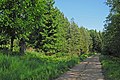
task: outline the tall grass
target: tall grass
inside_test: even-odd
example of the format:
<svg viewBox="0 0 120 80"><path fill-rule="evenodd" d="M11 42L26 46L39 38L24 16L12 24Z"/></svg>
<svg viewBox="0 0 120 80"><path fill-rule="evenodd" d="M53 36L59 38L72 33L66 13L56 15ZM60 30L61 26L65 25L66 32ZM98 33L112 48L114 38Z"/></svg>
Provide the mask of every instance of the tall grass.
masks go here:
<svg viewBox="0 0 120 80"><path fill-rule="evenodd" d="M28 53L27 51L26 55L22 56L15 56L5 55L1 53L0 54L0 80L51 80L55 78L67 70L71 67L75 65L75 64L79 62L79 58L76 56L72 56L68 55L60 56L56 55L50 56L46 56L42 54L34 52Z"/></svg>
<svg viewBox="0 0 120 80"><path fill-rule="evenodd" d="M41 53L33 52L26 52L26 54L22 56L17 56L5 55L5 52L0 52L0 80L52 80L59 76L59 75L63 73L76 64L80 61L81 58L82 60L86 58L92 54L83 54L83 55L79 57L75 55L72 55L61 53L56 54L52 56L47 56Z"/></svg>

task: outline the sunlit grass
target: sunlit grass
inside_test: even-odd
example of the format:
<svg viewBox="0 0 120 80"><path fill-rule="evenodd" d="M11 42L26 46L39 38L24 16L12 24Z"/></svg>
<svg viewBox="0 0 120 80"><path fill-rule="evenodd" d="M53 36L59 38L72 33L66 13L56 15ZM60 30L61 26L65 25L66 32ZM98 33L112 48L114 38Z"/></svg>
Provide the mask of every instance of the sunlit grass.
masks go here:
<svg viewBox="0 0 120 80"><path fill-rule="evenodd" d="M46 56L42 54L34 52L28 53L27 51L26 55L22 56L15 56L5 55L1 53L0 54L0 80L50 80L55 78L79 62L79 58L76 56L69 56L65 55L61 57L56 57L55 55L53 56Z"/></svg>

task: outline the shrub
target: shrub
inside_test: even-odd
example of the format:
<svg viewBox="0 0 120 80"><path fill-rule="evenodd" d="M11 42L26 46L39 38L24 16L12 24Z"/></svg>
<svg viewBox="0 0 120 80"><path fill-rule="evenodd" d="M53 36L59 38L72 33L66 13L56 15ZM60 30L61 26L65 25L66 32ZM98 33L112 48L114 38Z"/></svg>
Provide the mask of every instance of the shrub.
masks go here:
<svg viewBox="0 0 120 80"><path fill-rule="evenodd" d="M101 62L103 67L106 80L119 80L120 78L120 66L119 68L120 64L120 59L115 57L108 56L102 55L100 59L101 59Z"/></svg>

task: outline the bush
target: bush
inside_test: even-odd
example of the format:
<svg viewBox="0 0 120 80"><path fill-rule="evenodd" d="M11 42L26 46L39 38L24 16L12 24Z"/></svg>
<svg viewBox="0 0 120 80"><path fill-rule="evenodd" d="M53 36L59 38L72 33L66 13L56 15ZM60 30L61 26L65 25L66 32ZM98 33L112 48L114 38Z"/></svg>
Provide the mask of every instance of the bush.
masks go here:
<svg viewBox="0 0 120 80"><path fill-rule="evenodd" d="M102 55L101 57L100 57L103 68L106 80L120 80L120 59L115 57Z"/></svg>

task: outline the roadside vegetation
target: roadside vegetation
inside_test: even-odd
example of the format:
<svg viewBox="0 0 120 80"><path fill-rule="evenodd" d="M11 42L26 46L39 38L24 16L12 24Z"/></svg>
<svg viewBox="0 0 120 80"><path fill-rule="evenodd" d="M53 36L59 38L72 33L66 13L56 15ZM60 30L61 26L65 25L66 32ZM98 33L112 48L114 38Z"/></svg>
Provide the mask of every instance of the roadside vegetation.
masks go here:
<svg viewBox="0 0 120 80"><path fill-rule="evenodd" d="M118 0L107 0L106 4L110 7L110 12L107 18L106 17L106 22L105 27L103 33L103 48L102 53L103 55L101 57L101 61L103 66L104 74L106 78L106 80L120 80L120 1Z"/></svg>
<svg viewBox="0 0 120 80"><path fill-rule="evenodd" d="M84 54L80 57L79 57L76 55L63 54L61 55L62 54L57 54L50 56L46 56L46 55L35 52L25 52L27 53L23 56L16 56L6 55L1 52L0 53L0 80L17 80L15 79L20 80L52 80L59 76L61 74L68 70L76 64L80 62L80 58L83 59L84 59L91 55L89 54Z"/></svg>
<svg viewBox="0 0 120 80"><path fill-rule="evenodd" d="M120 80L120 58L111 56L103 55L99 58L101 58L101 62L103 67L103 70L105 77L106 80Z"/></svg>

